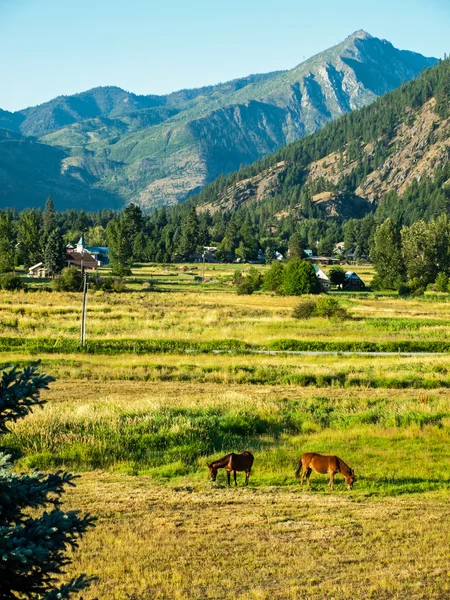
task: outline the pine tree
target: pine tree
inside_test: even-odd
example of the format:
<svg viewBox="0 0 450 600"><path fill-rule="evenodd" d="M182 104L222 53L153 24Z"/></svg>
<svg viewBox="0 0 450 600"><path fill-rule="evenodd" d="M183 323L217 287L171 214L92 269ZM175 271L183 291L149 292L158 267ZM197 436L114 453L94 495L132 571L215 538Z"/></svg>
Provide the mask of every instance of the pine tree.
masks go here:
<svg viewBox="0 0 450 600"><path fill-rule="evenodd" d="M289 261L284 270L283 277L282 292L287 295L315 294L320 292L320 288L313 265L307 261L296 258Z"/></svg>
<svg viewBox="0 0 450 600"><path fill-rule="evenodd" d="M0 599L11 600L22 598L52 600L69 598L71 594L86 588L91 580L83 575L62 585L57 586L55 579L64 573L64 567L72 562L66 554L67 549L77 547L79 538L93 525L94 519L88 515L81 516L78 511L62 512L61 507L61 497L66 487L74 485L74 476L68 473L59 472L45 475L36 471L30 474L20 474L12 470L11 457L0 451ZM35 363L21 371L15 368L3 371L0 381L0 435L7 433L7 422L14 422L30 413L35 406L43 406L39 395L53 379L45 374L39 374ZM33 517L28 513L33 508ZM51 510L41 510L50 506Z"/></svg>
<svg viewBox="0 0 450 600"><path fill-rule="evenodd" d="M0 273L2 273L14 271L15 251L15 230L13 222L8 213L0 213Z"/></svg>
<svg viewBox="0 0 450 600"><path fill-rule="evenodd" d="M131 267L133 263L133 241L130 234L129 228L129 224L122 214L108 223L106 231L110 253L111 274L121 277L126 276L131 274Z"/></svg>
<svg viewBox="0 0 450 600"><path fill-rule="evenodd" d="M54 276L60 273L63 268L65 267L67 262L66 251L63 239L58 228L54 228L48 235L44 252L44 262L47 272L50 276Z"/></svg>
<svg viewBox="0 0 450 600"><path fill-rule="evenodd" d="M51 196L48 196L43 214L44 235L48 236L52 230L56 228L57 225L56 220L56 216L53 202Z"/></svg>
<svg viewBox="0 0 450 600"><path fill-rule="evenodd" d="M29 209L21 213L18 225L18 236L20 259L20 263L27 267L33 266L42 260L41 237L41 233L42 217L40 211Z"/></svg>

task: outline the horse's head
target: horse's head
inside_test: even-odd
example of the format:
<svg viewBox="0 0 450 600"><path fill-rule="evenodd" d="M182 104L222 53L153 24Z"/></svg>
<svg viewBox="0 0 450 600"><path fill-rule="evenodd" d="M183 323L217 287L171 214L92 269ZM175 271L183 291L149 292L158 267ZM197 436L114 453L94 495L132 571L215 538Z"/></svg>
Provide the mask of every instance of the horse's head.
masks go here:
<svg viewBox="0 0 450 600"><path fill-rule="evenodd" d="M350 469L350 473L345 476L347 489L352 489L353 487L354 482L356 479L355 473L353 469Z"/></svg>
<svg viewBox="0 0 450 600"><path fill-rule="evenodd" d="M210 472L210 477L212 481L216 481L217 474L218 470L216 466L214 466L214 463L210 463L209 465L208 463L209 474Z"/></svg>

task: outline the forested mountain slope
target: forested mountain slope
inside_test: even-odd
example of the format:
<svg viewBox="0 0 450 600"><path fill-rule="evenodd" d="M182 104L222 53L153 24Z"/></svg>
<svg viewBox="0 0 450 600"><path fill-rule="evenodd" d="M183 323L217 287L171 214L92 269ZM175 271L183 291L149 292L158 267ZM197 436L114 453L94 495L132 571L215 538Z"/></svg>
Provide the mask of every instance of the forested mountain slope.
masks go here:
<svg viewBox="0 0 450 600"><path fill-rule="evenodd" d="M107 191L116 202L136 201L144 208L177 203L223 174L236 170L242 164L249 164L285 145L321 128L329 121L372 102L379 96L413 78L437 61L412 52L398 50L388 43L359 30L340 44L302 63L291 70L247 77L222 84L193 90L185 90L164 96L139 96L114 87L98 88L72 96L60 97L42 105L13 113L0 110L0 126L30 136L37 136L42 143L63 148L65 152L61 172L68 166L87 181L90 177L90 187ZM26 203L21 184L14 188L14 178L11 174L7 205L17 206ZM65 208L67 195L63 189L61 195L52 191L58 208Z"/></svg>
<svg viewBox="0 0 450 600"><path fill-rule="evenodd" d="M448 162L450 154L450 61L446 60L426 72L418 79L379 99L370 106L345 116L316 133L286 147L258 162L226 177L222 177L202 191L193 201L201 211L235 210L242 206L264 212L267 219L276 221L289 215L295 218L309 217L314 215L347 217L375 210L383 217L392 216L398 221L409 223L420 218L429 218L447 210L450 196L450 167Z"/></svg>

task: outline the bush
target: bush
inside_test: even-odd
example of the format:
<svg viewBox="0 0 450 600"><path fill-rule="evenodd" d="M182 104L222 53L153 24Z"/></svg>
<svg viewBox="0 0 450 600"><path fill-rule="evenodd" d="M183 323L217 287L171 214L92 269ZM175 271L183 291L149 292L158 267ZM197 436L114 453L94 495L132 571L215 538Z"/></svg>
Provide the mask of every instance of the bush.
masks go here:
<svg viewBox="0 0 450 600"><path fill-rule="evenodd" d="M314 300L303 300L295 307L293 311L292 316L297 319L308 319L315 315L316 303Z"/></svg>
<svg viewBox="0 0 450 600"><path fill-rule="evenodd" d="M322 297L317 301L315 313L318 316L329 318L341 319L342 320L350 319L351 317L346 309L339 304L338 300L332 297Z"/></svg>
<svg viewBox="0 0 450 600"><path fill-rule="evenodd" d="M297 259L292 259L287 264L284 270L282 289L283 293L287 295L293 295L312 294L320 292L320 286L313 266L309 261Z"/></svg>
<svg viewBox="0 0 450 600"><path fill-rule="evenodd" d="M307 319L314 316L328 318L332 318L344 320L352 318L351 317L346 309L339 304L338 300L332 297L323 297L317 300L304 300L294 308L293 317L299 319Z"/></svg>
<svg viewBox="0 0 450 600"><path fill-rule="evenodd" d="M251 295L255 291L254 288L252 281L248 278L242 278L242 279L237 285L236 289L236 293L239 295Z"/></svg>
<svg viewBox="0 0 450 600"><path fill-rule="evenodd" d="M19 290L24 289L25 285L22 280L18 274L13 272L11 272L0 275L0 289L7 291L15 291Z"/></svg>
<svg viewBox="0 0 450 600"><path fill-rule="evenodd" d="M77 292L82 290L83 286L83 277L81 271L76 267L72 265L63 269L60 276L54 279L52 284L55 291Z"/></svg>
<svg viewBox="0 0 450 600"><path fill-rule="evenodd" d="M436 291L446 293L448 290L449 282L449 278L447 274L442 272L440 272L437 276L435 283L435 287Z"/></svg>
<svg viewBox="0 0 450 600"><path fill-rule="evenodd" d="M97 291L103 291L120 293L126 291L126 286L122 278L108 277L100 277L99 275L95 275L89 278L89 285L92 290Z"/></svg>
<svg viewBox="0 0 450 600"><path fill-rule="evenodd" d="M284 264L278 260L275 260L270 267L266 272L263 279L262 290L267 291L280 292L282 287L283 282Z"/></svg>
<svg viewBox="0 0 450 600"><path fill-rule="evenodd" d="M401 284L398 289L398 292L399 296L408 296L410 295L412 290L411 289L407 284Z"/></svg>
<svg viewBox="0 0 450 600"><path fill-rule="evenodd" d="M416 297L418 297L423 296L425 292L425 288L423 287L419 287L413 292L413 296Z"/></svg>

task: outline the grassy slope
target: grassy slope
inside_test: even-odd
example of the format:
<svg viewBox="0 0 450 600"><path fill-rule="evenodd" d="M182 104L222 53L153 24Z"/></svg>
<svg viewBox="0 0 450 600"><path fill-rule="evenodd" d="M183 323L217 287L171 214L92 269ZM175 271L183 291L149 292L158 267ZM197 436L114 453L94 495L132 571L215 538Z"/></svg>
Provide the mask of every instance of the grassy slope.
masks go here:
<svg viewBox="0 0 450 600"><path fill-rule="evenodd" d="M66 506L88 510L100 517L97 526L82 543L69 574L83 572L101 577L83 597L121 599L161 598L324 599L332 598L423 599L441 599L450 593L448 586L448 517L450 406L445 386L450 370L450 357L305 357L171 354L99 356L78 354L42 355L43 367L58 379L44 395L48 402L44 409L15 424L3 443L20 456L19 468L65 468L84 473L77 488L69 492ZM448 304L441 295L412 300L359 296L346 299L349 309L364 320L340 324L319 320L300 322L289 317L296 300L266 296L237 297L214 282L193 288L188 276L142 266L135 281L147 280L151 271L171 292L148 293L136 282L135 292L118 295L90 294L89 336L144 336L148 338L219 338L229 334L250 340L284 336L287 328L301 338L311 336L444 339L448 336ZM78 336L80 295L36 292L0 295L0 336L15 334L22 338ZM356 470L358 480L350 493L338 476L335 493L328 492L326 476L313 475L311 490L301 489L293 474L300 454L311 450L339 454ZM208 482L206 464L210 457L248 448L256 455L250 487L226 490L223 472L215 484ZM0 354L0 362L24 363L37 355L13 352ZM413 388L389 389L392 381L415 382ZM174 280L185 278L186 293L178 293ZM228 266L207 273L229 277ZM425 389L424 381L434 381L435 389Z"/></svg>

